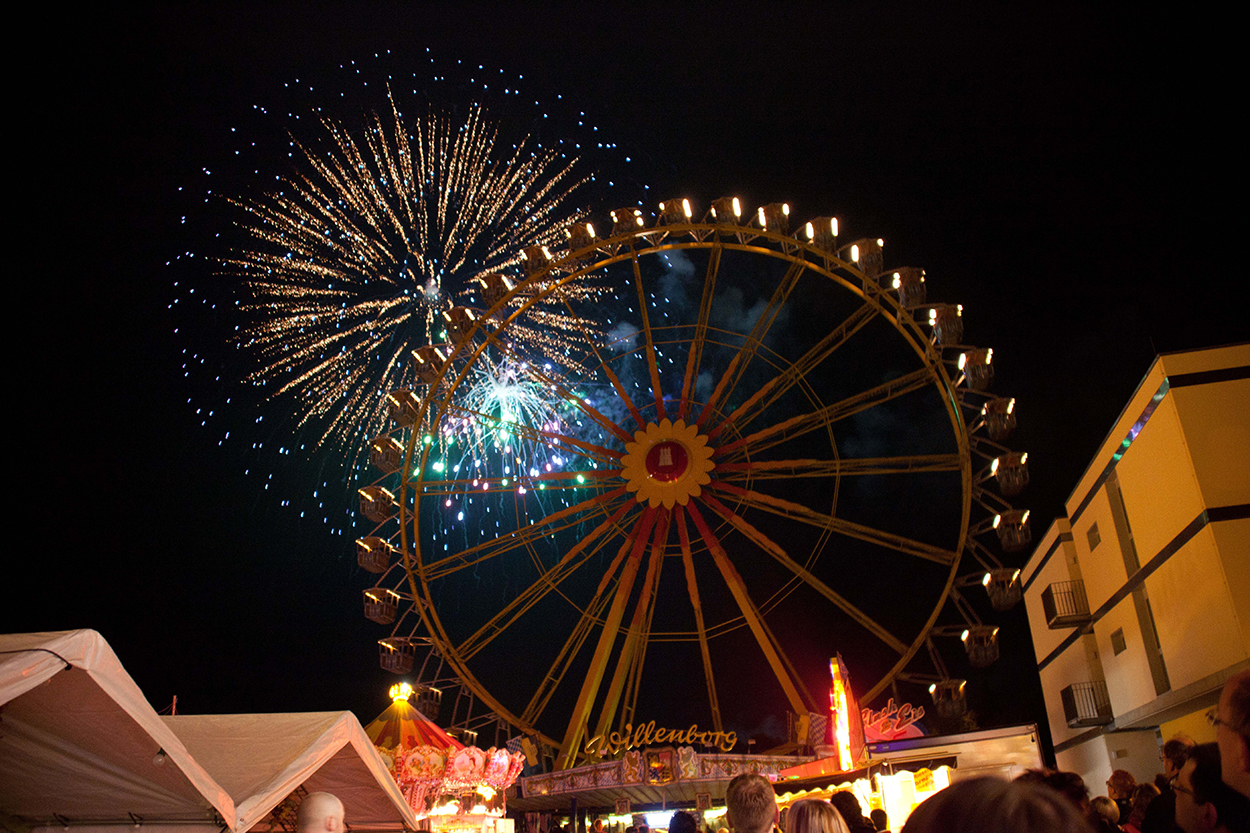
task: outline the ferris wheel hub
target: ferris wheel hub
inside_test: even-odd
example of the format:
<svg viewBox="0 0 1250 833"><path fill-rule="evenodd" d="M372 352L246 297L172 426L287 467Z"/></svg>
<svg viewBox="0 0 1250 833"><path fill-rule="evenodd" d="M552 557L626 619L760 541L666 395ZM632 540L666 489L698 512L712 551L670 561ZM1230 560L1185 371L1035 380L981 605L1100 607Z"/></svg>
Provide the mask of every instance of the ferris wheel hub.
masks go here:
<svg viewBox="0 0 1250 833"><path fill-rule="evenodd" d="M679 480L689 468L689 456L682 444L671 440L665 440L652 446L647 454L645 463L649 476L654 480L661 482L673 482Z"/></svg>
<svg viewBox="0 0 1250 833"><path fill-rule="evenodd" d="M628 481L626 487L640 503L646 502L653 508L660 506L671 509L675 504L686 505L691 497L700 496L703 486L711 481L710 473L715 467L711 459L713 450L708 444L707 436L699 433L697 425L687 425L683 420L671 421L666 418L657 423L653 422L634 434L634 441L626 444L620 475Z"/></svg>

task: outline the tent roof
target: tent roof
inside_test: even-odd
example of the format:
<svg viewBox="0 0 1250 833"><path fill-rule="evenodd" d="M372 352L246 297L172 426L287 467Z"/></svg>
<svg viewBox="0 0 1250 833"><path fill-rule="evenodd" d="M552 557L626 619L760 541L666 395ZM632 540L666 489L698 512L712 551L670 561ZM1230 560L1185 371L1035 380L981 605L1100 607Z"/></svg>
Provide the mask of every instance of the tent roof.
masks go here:
<svg viewBox="0 0 1250 833"><path fill-rule="evenodd" d="M198 762L217 778L237 805L236 833L245 833L301 784L310 792L325 791L333 793L344 802L347 823L354 831L416 829L417 820L356 717L350 711L297 714L186 715L166 716L162 720L178 736Z"/></svg>
<svg viewBox="0 0 1250 833"><path fill-rule="evenodd" d="M185 832L188 824L216 830L235 824L235 806L228 793L193 759L177 736L162 722L102 636L91 629L59 632L0 635L0 813L32 828L69 825L79 832L122 823L142 822L145 833L158 833L164 825L176 824ZM155 762L161 749L166 753L161 764Z"/></svg>

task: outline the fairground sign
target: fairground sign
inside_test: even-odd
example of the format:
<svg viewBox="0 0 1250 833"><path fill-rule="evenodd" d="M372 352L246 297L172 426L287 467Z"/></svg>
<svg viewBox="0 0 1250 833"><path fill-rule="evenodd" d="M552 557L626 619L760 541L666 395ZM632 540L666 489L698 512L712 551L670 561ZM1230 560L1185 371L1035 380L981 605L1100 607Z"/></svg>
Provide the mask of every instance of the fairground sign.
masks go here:
<svg viewBox="0 0 1250 833"><path fill-rule="evenodd" d="M717 748L724 752L730 752L736 744L736 732L701 731L696 723L685 730L674 730L656 726L654 720L636 727L627 723L623 732L613 732L605 738L601 735L589 739L585 745L585 751L589 756L601 753L610 755L621 751L666 743L688 746L699 745Z"/></svg>

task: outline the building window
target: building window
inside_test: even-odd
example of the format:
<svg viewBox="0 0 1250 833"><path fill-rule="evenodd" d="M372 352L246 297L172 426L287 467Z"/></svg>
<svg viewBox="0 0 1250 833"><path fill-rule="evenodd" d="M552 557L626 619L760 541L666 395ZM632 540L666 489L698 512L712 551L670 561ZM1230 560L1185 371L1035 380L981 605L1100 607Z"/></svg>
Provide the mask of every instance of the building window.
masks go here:
<svg viewBox="0 0 1250 833"><path fill-rule="evenodd" d="M1118 655L1126 650L1126 644L1123 629L1119 628L1112 632L1111 637L1111 642L1113 649L1114 655Z"/></svg>
<svg viewBox="0 0 1250 833"><path fill-rule="evenodd" d="M1097 523L1092 523L1087 532L1087 537L1090 550L1093 551L1099 544L1101 540L1098 528Z"/></svg>

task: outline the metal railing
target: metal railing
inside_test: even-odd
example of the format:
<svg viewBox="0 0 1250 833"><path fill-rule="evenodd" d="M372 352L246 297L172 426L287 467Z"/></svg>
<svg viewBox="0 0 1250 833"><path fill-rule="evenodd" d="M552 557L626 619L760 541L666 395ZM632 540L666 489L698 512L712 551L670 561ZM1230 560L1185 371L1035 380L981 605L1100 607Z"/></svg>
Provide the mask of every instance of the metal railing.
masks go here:
<svg viewBox="0 0 1250 833"><path fill-rule="evenodd" d="M1083 581L1054 582L1044 590L1041 597L1044 612L1049 627L1053 629L1083 624L1089 621L1091 617Z"/></svg>
<svg viewBox="0 0 1250 833"><path fill-rule="evenodd" d="M1113 718L1107 687L1105 681L1096 680L1089 682L1075 683L1063 689L1060 693L1067 725L1071 728L1104 725L1112 722Z"/></svg>

